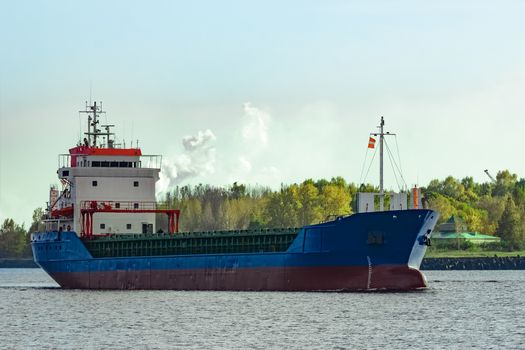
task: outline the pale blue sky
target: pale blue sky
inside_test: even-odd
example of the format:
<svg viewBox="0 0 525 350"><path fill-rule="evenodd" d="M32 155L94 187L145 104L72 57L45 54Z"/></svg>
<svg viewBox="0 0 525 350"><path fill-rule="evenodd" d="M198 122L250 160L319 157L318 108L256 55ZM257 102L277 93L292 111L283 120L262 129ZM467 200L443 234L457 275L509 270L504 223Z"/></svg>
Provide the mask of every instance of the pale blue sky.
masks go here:
<svg viewBox="0 0 525 350"><path fill-rule="evenodd" d="M103 101L110 121L118 125L117 132L128 140L138 138L145 154L161 154L180 170L181 163L200 175L186 178L182 183L226 184L236 181L274 185L337 175L358 182L369 131L373 131L381 114L385 116L388 129L397 133L406 182L425 185L433 178L474 176L477 181L487 181L482 169L499 170L508 169L525 177L525 163L522 159L525 125L525 1L441 1L437 2L405 1L258 1L182 1L2 1L0 7L0 218L12 217L29 225L33 209L46 203L49 185L56 182L57 154L64 153L77 142L79 126L78 112L89 97L91 83L94 98ZM207 141L207 151L188 153L181 144L183 137L209 129L214 137ZM395 186L391 175L387 173L387 186ZM377 183L375 172L366 180Z"/></svg>

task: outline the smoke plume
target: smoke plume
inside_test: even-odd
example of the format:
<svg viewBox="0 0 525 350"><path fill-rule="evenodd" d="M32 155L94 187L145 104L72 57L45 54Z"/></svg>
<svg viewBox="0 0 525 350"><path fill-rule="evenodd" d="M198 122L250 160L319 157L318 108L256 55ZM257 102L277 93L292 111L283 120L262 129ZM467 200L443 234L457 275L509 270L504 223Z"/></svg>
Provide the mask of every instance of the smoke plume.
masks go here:
<svg viewBox="0 0 525 350"><path fill-rule="evenodd" d="M250 104L252 103L246 102L243 107L245 116L244 121L244 125L242 129L242 136L245 141L248 141L252 144L260 144L264 146L268 143L268 131L270 119L270 115L260 109L255 107Z"/></svg>
<svg viewBox="0 0 525 350"><path fill-rule="evenodd" d="M242 145L238 148L242 150L237 158L237 165L232 175L236 176L235 181L248 182L273 183L275 178L279 176L278 169L270 165L266 165L268 154L270 147L270 127L272 124L272 116L267 112L253 105L249 101L243 104L243 110L244 114L241 121L241 137Z"/></svg>
<svg viewBox="0 0 525 350"><path fill-rule="evenodd" d="M182 144L184 148L184 152L177 156L163 160L161 169L159 182L157 184L157 196L158 196L180 183L189 178L199 176L204 176L213 173L215 170L214 166L216 158L216 150L212 143L217 139L211 130L207 129L204 131L200 131L195 135L191 135L185 136L182 140Z"/></svg>

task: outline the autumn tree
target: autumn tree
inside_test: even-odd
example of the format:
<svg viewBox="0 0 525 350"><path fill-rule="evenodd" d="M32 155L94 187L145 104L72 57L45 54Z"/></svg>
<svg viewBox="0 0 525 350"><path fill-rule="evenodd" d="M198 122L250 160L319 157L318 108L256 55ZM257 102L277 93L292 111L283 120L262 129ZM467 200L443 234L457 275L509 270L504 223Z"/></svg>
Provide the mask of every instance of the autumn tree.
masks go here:
<svg viewBox="0 0 525 350"><path fill-rule="evenodd" d="M313 224L324 220L330 215L342 215L350 213L357 192L378 192L378 188L370 184L361 184L347 183L343 177L334 177L329 180L323 179L314 180L309 179L297 184L281 185L280 190L274 191L267 187L259 186L252 187L235 182L231 186L219 187L203 185L175 187L165 198L164 207L181 209L181 231L252 229L271 227L293 227ZM501 230L515 220L510 218L518 218L518 229L509 232L525 232L525 179L518 180L516 175L505 170L498 173L496 182L476 183L472 177L465 177L460 180L448 175L444 180L433 179L422 192L429 207L441 213L440 222L447 220L452 214L462 218L468 226L469 230L493 235L501 222L498 232L504 234ZM35 211L33 220L35 224L40 213ZM509 196L515 205L507 204ZM508 216L510 211L518 214ZM34 229L32 224L30 231Z"/></svg>
<svg viewBox="0 0 525 350"><path fill-rule="evenodd" d="M306 180L299 186L298 191L298 198L297 198L300 203L297 207L298 221L298 225L301 226L317 223L321 220L321 208L319 204L319 192L317 188L312 180Z"/></svg>
<svg viewBox="0 0 525 350"><path fill-rule="evenodd" d="M322 189L321 196L321 203L322 213L325 219L326 218L333 215L343 215L351 213L350 205L351 201L350 193L342 186L338 186L334 184L329 184Z"/></svg>

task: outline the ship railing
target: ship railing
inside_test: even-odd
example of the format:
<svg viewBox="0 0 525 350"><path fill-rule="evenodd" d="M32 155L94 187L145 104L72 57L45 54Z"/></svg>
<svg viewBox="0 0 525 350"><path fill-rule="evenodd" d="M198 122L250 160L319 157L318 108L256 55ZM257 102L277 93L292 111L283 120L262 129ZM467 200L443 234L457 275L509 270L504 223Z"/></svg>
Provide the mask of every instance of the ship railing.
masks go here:
<svg viewBox="0 0 525 350"><path fill-rule="evenodd" d="M113 201L88 200L80 202L81 224L82 225L81 236L89 238L93 236L93 215L97 213L165 213L168 217L168 231L170 234L178 232L179 228L179 224L180 210L176 209L170 209L153 201Z"/></svg>
<svg viewBox="0 0 525 350"><path fill-rule="evenodd" d="M344 218L353 215L350 213L345 213L343 214L328 214L325 218L325 219L320 221L319 223L324 223L342 219Z"/></svg>
<svg viewBox="0 0 525 350"><path fill-rule="evenodd" d="M140 158L140 162L137 162L137 164L132 166L132 167L160 169L162 164L162 155L141 155ZM58 154L58 168L67 168L71 167L71 154ZM99 165L97 167L130 167L127 162L122 166L119 161L98 161ZM79 164L76 165L79 166Z"/></svg>
<svg viewBox="0 0 525 350"><path fill-rule="evenodd" d="M421 192L421 189L415 187L409 192L387 192L383 193L384 205L383 211L409 210L410 209L422 209L423 207ZM363 213L381 211L380 204L381 194L374 192L358 192L356 195L356 205L357 213Z"/></svg>
<svg viewBox="0 0 525 350"><path fill-rule="evenodd" d="M94 200L88 200L80 202L80 210L107 211L137 211L165 209L161 205L156 202L152 201L116 201Z"/></svg>
<svg viewBox="0 0 525 350"><path fill-rule="evenodd" d="M67 168L71 167L71 158L70 154L59 154L58 157L58 168Z"/></svg>
<svg viewBox="0 0 525 350"><path fill-rule="evenodd" d="M162 156L160 155L142 155L141 158L140 167L145 168L149 168L160 169L162 164Z"/></svg>
<svg viewBox="0 0 525 350"><path fill-rule="evenodd" d="M49 215L43 218L43 222L45 226L45 230L48 231L59 231L62 227L62 230L67 231L69 227L70 231L73 224L73 219L71 218L53 218Z"/></svg>

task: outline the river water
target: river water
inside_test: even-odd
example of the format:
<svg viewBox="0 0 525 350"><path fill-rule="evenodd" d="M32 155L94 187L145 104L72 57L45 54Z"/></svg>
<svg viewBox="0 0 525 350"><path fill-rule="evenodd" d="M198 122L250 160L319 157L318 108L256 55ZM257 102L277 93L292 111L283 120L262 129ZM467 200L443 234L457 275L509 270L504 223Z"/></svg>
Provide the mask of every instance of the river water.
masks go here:
<svg viewBox="0 0 525 350"><path fill-rule="evenodd" d="M168 291L97 291L61 290L41 269L0 269L0 349L352 349L525 349L525 271L426 271L430 288L424 291L405 293L303 293L277 292L190 292Z"/></svg>

